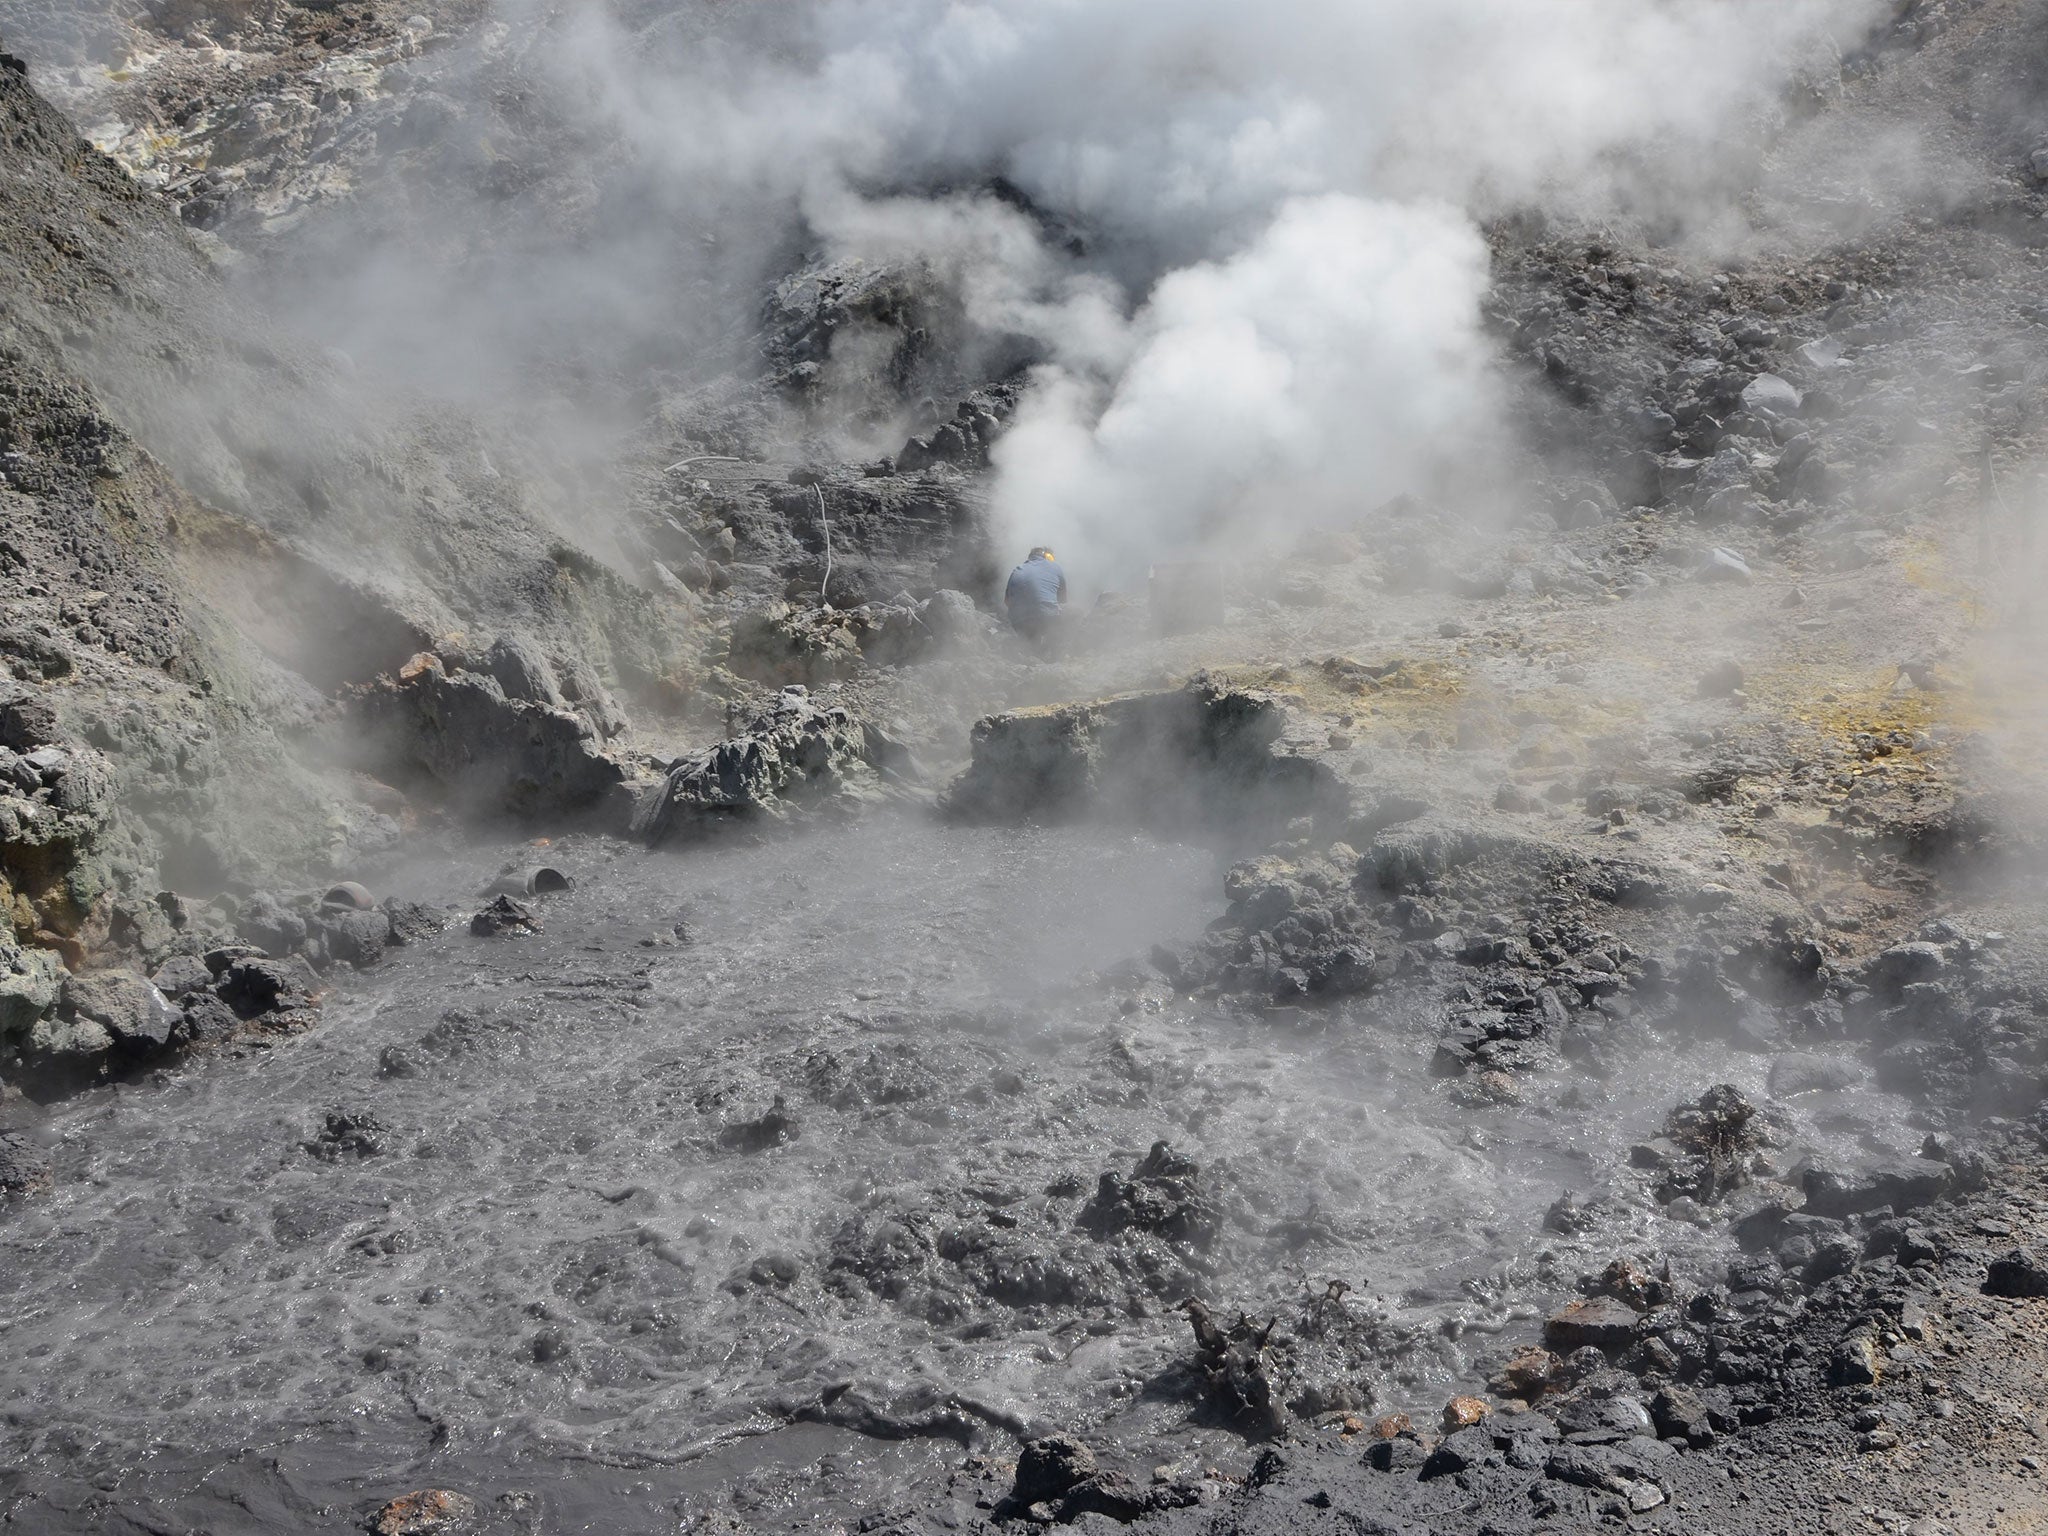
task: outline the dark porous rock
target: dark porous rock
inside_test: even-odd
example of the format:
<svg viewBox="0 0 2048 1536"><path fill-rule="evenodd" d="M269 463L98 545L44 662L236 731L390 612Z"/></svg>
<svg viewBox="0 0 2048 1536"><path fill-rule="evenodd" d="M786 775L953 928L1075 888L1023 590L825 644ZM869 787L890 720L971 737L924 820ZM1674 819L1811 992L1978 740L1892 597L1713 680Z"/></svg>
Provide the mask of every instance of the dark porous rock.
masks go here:
<svg viewBox="0 0 2048 1536"><path fill-rule="evenodd" d="M245 944L230 944L217 946L205 952L201 959L214 979L218 980L235 961L246 958L266 958L266 951L257 946Z"/></svg>
<svg viewBox="0 0 2048 1536"><path fill-rule="evenodd" d="M265 957L242 957L231 962L217 985L217 995L244 1020L276 1014L302 1015L316 1006L320 993L319 981L305 961L295 955L277 959Z"/></svg>
<svg viewBox="0 0 2048 1536"><path fill-rule="evenodd" d="M1394 1435L1374 1441L1368 1448L1365 1457L1366 1464L1375 1470L1385 1472L1419 1472L1429 1459L1429 1450L1413 1430L1404 1430Z"/></svg>
<svg viewBox="0 0 2048 1536"><path fill-rule="evenodd" d="M789 1112L784 1097L777 1094L768 1110L757 1118L728 1124L718 1132L718 1145L729 1150L748 1152L764 1151L781 1146L796 1139L800 1133L799 1121Z"/></svg>
<svg viewBox="0 0 2048 1536"><path fill-rule="evenodd" d="M2014 1298L2048 1298L2048 1267L2027 1248L2016 1248L1990 1262L1982 1289L1986 1295Z"/></svg>
<svg viewBox="0 0 2048 1536"><path fill-rule="evenodd" d="M1713 1445L1716 1436L1709 1405L1698 1393L1686 1387L1673 1384L1659 1389L1650 1402L1650 1410L1657 1434L1668 1439L1684 1439L1695 1450Z"/></svg>
<svg viewBox="0 0 2048 1536"><path fill-rule="evenodd" d="M1070 1436L1055 1434L1027 1442L1020 1451L1012 1497L1020 1504L1029 1505L1060 1498L1077 1485L1095 1476L1099 1470L1093 1451Z"/></svg>
<svg viewBox="0 0 2048 1536"><path fill-rule="evenodd" d="M1478 1465L1495 1452L1493 1436L1484 1425L1472 1425L1450 1434L1429 1453L1420 1470L1421 1479L1429 1480L1466 1471Z"/></svg>
<svg viewBox="0 0 2048 1536"><path fill-rule="evenodd" d="M378 962L391 941L392 921L388 913L380 910L328 910L315 919L324 933L327 951L334 960L366 968Z"/></svg>
<svg viewBox="0 0 2048 1536"><path fill-rule="evenodd" d="M1566 1353L1585 1347L1620 1349L1633 1342L1641 1324L1641 1317L1625 1303L1612 1297L1597 1296L1573 1301L1549 1318L1545 1330L1546 1341L1553 1349Z"/></svg>
<svg viewBox="0 0 2048 1536"><path fill-rule="evenodd" d="M150 980L165 997L179 1002L189 994L211 987L215 975L200 958L188 955L177 955L166 960L151 973Z"/></svg>
<svg viewBox="0 0 2048 1536"><path fill-rule="evenodd" d="M540 932L541 924L533 909L507 895L500 895L473 916L470 925L472 935L479 937L512 936Z"/></svg>
<svg viewBox="0 0 2048 1536"><path fill-rule="evenodd" d="M1876 1342L1868 1335L1859 1333L1846 1338L1838 1345L1829 1361L1829 1379L1840 1386L1861 1386L1875 1384L1882 1372Z"/></svg>
<svg viewBox="0 0 2048 1536"><path fill-rule="evenodd" d="M1333 826L1348 810L1348 797L1331 769L1314 754L1293 750L1285 740L1290 716L1281 696L1237 687L1202 673L1180 690L987 716L974 726L970 767L947 792L948 814L970 821L1008 823L1095 817L1173 829L1208 825L1273 834L1300 817L1328 818Z"/></svg>
<svg viewBox="0 0 2048 1536"><path fill-rule="evenodd" d="M187 1045L217 1044L231 1036L241 1021L235 1010L211 990L200 990L187 995L182 1001L181 1010L176 1028L176 1036L180 1043Z"/></svg>
<svg viewBox="0 0 2048 1536"><path fill-rule="evenodd" d="M748 1268L747 1276L750 1282L758 1286L784 1287L796 1282L802 1274L802 1262L792 1255L782 1252L774 1252L757 1257Z"/></svg>
<svg viewBox="0 0 2048 1536"><path fill-rule="evenodd" d="M1075 1486L1058 1501L1058 1517L1064 1523L1069 1523L1085 1515L1098 1515L1123 1523L1132 1522L1148 1512L1152 1506L1148 1494L1122 1473L1100 1472Z"/></svg>
<svg viewBox="0 0 2048 1536"><path fill-rule="evenodd" d="M1916 941L1893 946L1872 957L1865 965L1865 977L1875 989L1894 993L1910 985L1934 981L1947 969L1947 956L1939 945L1926 941Z"/></svg>
<svg viewBox="0 0 2048 1536"><path fill-rule="evenodd" d="M1640 1400L1628 1395L1596 1396L1588 1394L1571 1397L1553 1407L1547 1404L1545 1409L1566 1439L1581 1444L1610 1444L1652 1434L1654 1429L1653 1416Z"/></svg>
<svg viewBox="0 0 2048 1536"><path fill-rule="evenodd" d="M1081 1228L1104 1239L1132 1229L1157 1234L1171 1241L1202 1249L1214 1241L1222 1223L1222 1205L1203 1180L1200 1166L1162 1141L1155 1144L1126 1181L1110 1171L1102 1174L1094 1197L1079 1215Z"/></svg>
<svg viewBox="0 0 2048 1536"><path fill-rule="evenodd" d="M1645 1513L1665 1503L1669 1496L1644 1458L1625 1450L1607 1446L1569 1445L1560 1448L1545 1461L1546 1478L1621 1496L1631 1513Z"/></svg>
<svg viewBox="0 0 2048 1536"><path fill-rule="evenodd" d="M591 719L559 702L511 697L496 675L447 668L440 658L422 652L395 674L356 695L359 746L367 766L388 772L392 765L429 777L454 793L517 814L572 811L600 804L626 781L623 767L604 752L603 736Z"/></svg>
<svg viewBox="0 0 2048 1536"><path fill-rule="evenodd" d="M819 707L801 685L784 688L773 703L749 717L738 732L703 755L676 762L659 788L636 814L632 831L651 844L705 833L734 822L781 819L834 807L848 808L883 796L882 771L891 756L887 739L839 706Z"/></svg>
<svg viewBox="0 0 2048 1536"><path fill-rule="evenodd" d="M51 1165L47 1152L28 1136L12 1131L0 1132L0 1196L18 1196L36 1193L48 1188L51 1180Z"/></svg>
<svg viewBox="0 0 2048 1536"><path fill-rule="evenodd" d="M369 1112L334 1109L326 1112L321 1130L316 1136L301 1143L302 1149L322 1161L335 1161L373 1157L382 1153L389 1129L380 1118Z"/></svg>
<svg viewBox="0 0 2048 1536"><path fill-rule="evenodd" d="M1810 1163L1801 1175L1808 1213L1823 1217L1840 1217L1871 1212L1887 1207L1898 1212L1923 1206L1947 1194L1953 1183L1953 1171L1948 1164L1917 1157L1890 1157L1853 1169L1841 1169L1825 1163Z"/></svg>
<svg viewBox="0 0 2048 1536"><path fill-rule="evenodd" d="M107 970L75 974L66 979L63 1005L78 1017L92 1020L104 1027L118 1045L130 1051L150 1053L169 1045L179 1014L150 982L129 971Z"/></svg>
<svg viewBox="0 0 2048 1536"><path fill-rule="evenodd" d="M437 909L415 902L391 901L386 904L391 944L401 946L421 943L442 933L448 926L448 916Z"/></svg>

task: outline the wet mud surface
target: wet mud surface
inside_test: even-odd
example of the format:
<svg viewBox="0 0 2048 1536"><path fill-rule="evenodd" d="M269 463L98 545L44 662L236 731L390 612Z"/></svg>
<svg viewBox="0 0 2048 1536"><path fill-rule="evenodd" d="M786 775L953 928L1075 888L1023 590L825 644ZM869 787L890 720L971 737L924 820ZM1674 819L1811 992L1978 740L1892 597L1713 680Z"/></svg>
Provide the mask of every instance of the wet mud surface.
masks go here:
<svg viewBox="0 0 2048 1536"><path fill-rule="evenodd" d="M1563 1076L1513 1105L1477 1106L1431 1074L1440 1017L1401 987L1313 1015L1133 993L1118 967L1223 912L1222 866L1214 852L1104 828L986 831L905 818L675 856L590 840L548 850L579 885L534 901L540 933L479 940L462 926L338 987L314 1033L76 1098L42 1124L57 1191L0 1227L7 1372L0 1519L42 1531L343 1529L411 1486L467 1487L510 1529L660 1529L650 1510L719 1510L774 1522L844 1517L913 1487L922 1506L966 1456L1014 1457L1020 1439L1060 1428L1091 1434L1137 1466L1242 1476L1257 1454L1258 1429L1219 1406L1177 1304L1287 1318L1295 1415L1434 1409L1532 1339L1580 1269L1641 1240L1704 1272L1728 1260L1728 1236L1667 1219L1643 1183L1615 1176L1675 1102L1723 1080L1762 1093L1764 1059L1682 1036L1661 1041L1588 1095ZM387 888L466 912L518 847L419 858L384 875ZM1875 1093L1805 1136L1843 1153L1898 1122L1902 1104ZM1544 1230L1559 1190L1612 1190L1574 1234ZM1333 1279L1352 1288L1331 1318L1314 1305Z"/></svg>

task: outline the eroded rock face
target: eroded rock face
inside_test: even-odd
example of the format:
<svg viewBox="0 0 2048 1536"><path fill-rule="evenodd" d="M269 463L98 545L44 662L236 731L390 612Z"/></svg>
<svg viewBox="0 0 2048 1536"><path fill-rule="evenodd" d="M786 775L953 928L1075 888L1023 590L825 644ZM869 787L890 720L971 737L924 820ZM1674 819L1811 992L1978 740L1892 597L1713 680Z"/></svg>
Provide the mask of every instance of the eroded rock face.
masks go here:
<svg viewBox="0 0 2048 1536"><path fill-rule="evenodd" d="M114 773L106 758L60 727L51 704L32 688L15 685L0 694L0 895L24 903L35 929L67 937L79 932L114 882L103 849L114 813Z"/></svg>
<svg viewBox="0 0 2048 1536"><path fill-rule="evenodd" d="M947 809L964 820L997 821L1101 818L1176 830L1207 828L1250 839L1303 817L1336 819L1344 813L1347 799L1334 774L1312 754L1283 741L1289 725L1285 707L1276 694L1232 687L1203 675L1181 690L989 716L973 728L971 766L949 791Z"/></svg>
<svg viewBox="0 0 2048 1536"><path fill-rule="evenodd" d="M706 753L679 761L635 818L634 832L652 844L713 831L720 826L849 808L883 796L882 775L893 753L885 736L841 706L819 706L801 685L784 688L772 704L754 714L734 736Z"/></svg>
<svg viewBox="0 0 2048 1536"><path fill-rule="evenodd" d="M493 650L490 673L448 668L438 656L422 653L392 678L363 691L356 700L357 712L378 762L395 762L481 810L526 813L583 809L597 804L626 780L625 770L605 750L602 736L590 719L561 703L508 695L497 673L512 677L521 690L560 692L551 673L533 670L531 653Z"/></svg>

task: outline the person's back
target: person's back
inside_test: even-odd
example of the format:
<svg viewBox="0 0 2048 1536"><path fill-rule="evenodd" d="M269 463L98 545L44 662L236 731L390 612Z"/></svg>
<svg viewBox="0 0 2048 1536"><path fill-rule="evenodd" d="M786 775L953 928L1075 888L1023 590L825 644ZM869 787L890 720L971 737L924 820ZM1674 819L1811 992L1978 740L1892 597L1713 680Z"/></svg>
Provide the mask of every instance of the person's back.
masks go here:
<svg viewBox="0 0 2048 1536"><path fill-rule="evenodd" d="M1038 638L1058 619L1066 594L1065 579L1049 549L1034 548L1024 563L1013 569L1006 586L1005 604L1013 629L1029 638Z"/></svg>

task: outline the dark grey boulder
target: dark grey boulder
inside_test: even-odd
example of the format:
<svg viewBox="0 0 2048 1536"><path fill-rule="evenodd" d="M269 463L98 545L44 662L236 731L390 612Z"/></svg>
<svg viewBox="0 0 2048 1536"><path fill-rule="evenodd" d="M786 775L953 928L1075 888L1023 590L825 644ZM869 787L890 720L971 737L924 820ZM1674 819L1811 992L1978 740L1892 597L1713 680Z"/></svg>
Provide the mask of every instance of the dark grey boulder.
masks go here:
<svg viewBox="0 0 2048 1536"><path fill-rule="evenodd" d="M188 994L210 987L214 978L204 961L195 956L179 955L165 960L151 975L151 981L165 997L174 1001L181 1000Z"/></svg>
<svg viewBox="0 0 2048 1536"><path fill-rule="evenodd" d="M304 960L290 955L284 958L244 957L231 961L217 986L218 996L244 1020L275 1012L309 1009L319 996L319 981Z"/></svg>
<svg viewBox="0 0 2048 1536"><path fill-rule="evenodd" d="M1823 1163L1808 1164L1801 1178L1809 1215L1843 1217L1889 1207L1898 1212L1916 1208L1939 1198L1953 1186L1954 1174L1950 1165L1918 1157L1890 1157L1851 1170Z"/></svg>
<svg viewBox="0 0 2048 1536"><path fill-rule="evenodd" d="M1028 1505L1059 1498L1097 1474L1098 1466L1093 1451L1071 1436L1055 1434L1027 1442L1020 1453L1012 1496L1019 1502Z"/></svg>
<svg viewBox="0 0 2048 1536"><path fill-rule="evenodd" d="M2013 1298L2048 1298L2048 1266L2028 1249L2020 1246L1991 1261L1982 1289L1986 1295Z"/></svg>
<svg viewBox="0 0 2048 1536"><path fill-rule="evenodd" d="M183 1000L177 1028L177 1039L184 1045L217 1044L232 1035L241 1021L235 1010L212 991L200 990L187 995Z"/></svg>
<svg viewBox="0 0 2048 1536"><path fill-rule="evenodd" d="M1620 1348L1633 1341L1641 1324L1640 1316L1625 1303L1612 1297L1593 1297L1570 1302L1546 1322L1545 1341L1555 1350L1565 1353L1587 1346L1605 1349Z"/></svg>
<svg viewBox="0 0 2048 1536"><path fill-rule="evenodd" d="M65 982L64 1005L76 1016L101 1024L118 1044L130 1050L155 1051L169 1044L179 1014L151 982L131 972L109 970L72 975Z"/></svg>
<svg viewBox="0 0 2048 1536"><path fill-rule="evenodd" d="M497 681L507 699L535 703L554 708L565 708L567 703L552 665L530 638L522 635L499 636L483 656L481 670Z"/></svg>
<svg viewBox="0 0 2048 1536"><path fill-rule="evenodd" d="M1496 1451L1492 1435L1484 1425L1472 1425L1448 1435L1428 1456L1420 1470L1420 1476L1426 1481L1466 1471L1479 1465Z"/></svg>

